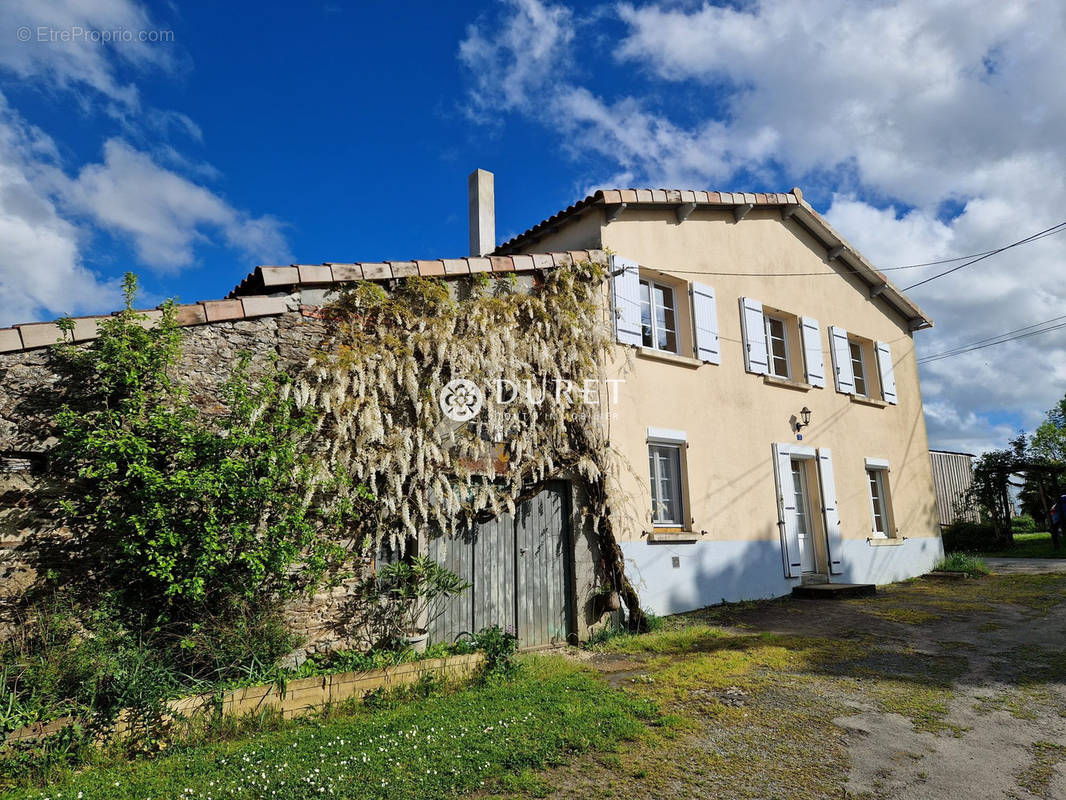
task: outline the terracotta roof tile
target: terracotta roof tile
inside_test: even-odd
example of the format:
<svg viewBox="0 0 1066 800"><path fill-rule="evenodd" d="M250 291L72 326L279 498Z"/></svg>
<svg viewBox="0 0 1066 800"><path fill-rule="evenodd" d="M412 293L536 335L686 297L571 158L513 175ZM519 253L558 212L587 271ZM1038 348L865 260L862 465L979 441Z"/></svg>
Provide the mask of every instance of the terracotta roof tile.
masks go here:
<svg viewBox="0 0 1066 800"><path fill-rule="evenodd" d="M395 261L389 262L391 266L393 277L399 278L416 276L419 274L417 266L414 261Z"/></svg>
<svg viewBox="0 0 1066 800"><path fill-rule="evenodd" d="M490 256L490 259L493 272L507 272L514 271L514 265L510 256Z"/></svg>
<svg viewBox="0 0 1066 800"><path fill-rule="evenodd" d="M5 329L0 329L0 353L16 351L23 349L22 339L20 334L18 328L9 328Z"/></svg>
<svg viewBox="0 0 1066 800"><path fill-rule="evenodd" d="M281 285L289 285L298 283L300 279L298 268L293 266L265 266L256 268L262 275L264 283L268 286Z"/></svg>
<svg viewBox="0 0 1066 800"><path fill-rule="evenodd" d="M469 274L470 268L466 259L443 259L445 274L449 275L460 274Z"/></svg>
<svg viewBox="0 0 1066 800"><path fill-rule="evenodd" d="M342 264L334 263L330 265L334 281L357 281L363 279L363 269L361 264Z"/></svg>
<svg viewBox="0 0 1066 800"><path fill-rule="evenodd" d="M445 268L442 260L418 260L416 262L420 276L427 277L441 276L445 274Z"/></svg>
<svg viewBox="0 0 1066 800"><path fill-rule="evenodd" d="M204 301L202 304L205 310L208 322L213 322L243 318L243 308L240 300L234 299L231 300ZM322 281L314 280L313 283L318 283Z"/></svg>
<svg viewBox="0 0 1066 800"><path fill-rule="evenodd" d="M18 326L24 348L32 348L56 344L63 339L63 334L58 325L52 322L34 323Z"/></svg>
<svg viewBox="0 0 1066 800"><path fill-rule="evenodd" d="M177 324L181 326L188 326L206 323L207 319L206 310L202 304L196 303L197 304L180 305L175 308L175 319Z"/></svg>
<svg viewBox="0 0 1066 800"><path fill-rule="evenodd" d="M287 299L283 297L259 296L245 296L240 299L243 309L243 316L248 317L265 316L285 313L287 309Z"/></svg>
<svg viewBox="0 0 1066 800"><path fill-rule="evenodd" d="M299 281L302 283L329 283L333 281L333 277L330 267L325 265L295 265L299 272Z"/></svg>
<svg viewBox="0 0 1066 800"><path fill-rule="evenodd" d="M393 273L389 264L384 262L368 263L363 262L362 267L364 280L368 280L385 279L393 277Z"/></svg>

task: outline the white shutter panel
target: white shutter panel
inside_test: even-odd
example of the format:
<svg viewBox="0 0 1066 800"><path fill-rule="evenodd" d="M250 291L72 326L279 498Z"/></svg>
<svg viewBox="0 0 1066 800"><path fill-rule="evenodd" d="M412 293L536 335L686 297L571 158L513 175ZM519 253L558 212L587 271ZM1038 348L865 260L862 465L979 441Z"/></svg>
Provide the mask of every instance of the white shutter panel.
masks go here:
<svg viewBox="0 0 1066 800"><path fill-rule="evenodd" d="M836 391L848 394L855 393L854 377L847 334L846 330L836 326L830 326L829 331L832 357L835 375Z"/></svg>
<svg viewBox="0 0 1066 800"><path fill-rule="evenodd" d="M843 555L841 526L838 511L831 451L827 448L818 448L817 453L823 517L826 534L827 553L830 573L839 574L843 573L842 559Z"/></svg>
<svg viewBox="0 0 1066 800"><path fill-rule="evenodd" d="M894 368L889 344L878 341L875 346L882 390L882 399L891 404L897 404L898 401L894 376Z"/></svg>
<svg viewBox="0 0 1066 800"><path fill-rule="evenodd" d="M625 259L618 256L611 256L612 288L612 299L616 339L620 344L638 346L642 345L639 269L637 262Z"/></svg>
<svg viewBox="0 0 1066 800"><path fill-rule="evenodd" d="M801 317L800 321L802 341L806 368L806 381L813 386L823 388L825 384L825 373L819 326L817 320L807 317Z"/></svg>
<svg viewBox="0 0 1066 800"><path fill-rule="evenodd" d="M772 447L778 498L779 524L784 572L786 577L800 577L802 573L802 565L799 540L795 490L792 479L791 458L787 450L775 442Z"/></svg>
<svg viewBox="0 0 1066 800"><path fill-rule="evenodd" d="M759 374L767 374L769 370L764 321L762 304L758 301L741 296L740 301L742 320L742 328L745 350L745 367L747 371Z"/></svg>
<svg viewBox="0 0 1066 800"><path fill-rule="evenodd" d="M697 282L693 282L691 288L694 325L695 333L695 347L696 357L705 362L715 364L720 364L720 351L718 325L715 294L713 288Z"/></svg>

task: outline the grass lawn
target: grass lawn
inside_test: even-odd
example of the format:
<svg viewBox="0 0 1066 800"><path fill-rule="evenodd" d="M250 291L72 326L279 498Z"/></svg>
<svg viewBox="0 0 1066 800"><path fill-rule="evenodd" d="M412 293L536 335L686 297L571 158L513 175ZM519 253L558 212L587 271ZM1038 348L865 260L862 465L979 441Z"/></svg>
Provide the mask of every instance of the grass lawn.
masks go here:
<svg viewBox="0 0 1066 800"><path fill-rule="evenodd" d="M1013 534L1014 546L1011 550L982 553L980 555L988 557L1048 558L1066 558L1066 544L1055 551L1052 546L1051 535L1047 532L1024 534Z"/></svg>
<svg viewBox="0 0 1066 800"><path fill-rule="evenodd" d="M43 789L24 789L9 796L15 798L142 800L149 798L338 798L443 798L470 791L521 790L529 770L562 763L571 755L644 736L660 719L651 701L610 689L601 677L560 657L530 657L515 677L379 709L355 708L350 715L297 723L248 739L185 748L153 760L119 763L87 770Z"/></svg>

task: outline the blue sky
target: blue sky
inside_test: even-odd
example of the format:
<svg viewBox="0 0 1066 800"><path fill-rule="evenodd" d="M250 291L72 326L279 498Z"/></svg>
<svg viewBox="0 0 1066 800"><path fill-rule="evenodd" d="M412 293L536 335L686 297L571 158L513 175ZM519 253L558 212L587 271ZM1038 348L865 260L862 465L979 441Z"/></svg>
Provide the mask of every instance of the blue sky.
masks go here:
<svg viewBox="0 0 1066 800"><path fill-rule="evenodd" d="M581 4L538 0L500 0L488 3L143 3L136 0L3 0L0 56L0 324L111 310L118 303L117 278L129 268L141 274L146 300L220 298L256 264L460 256L466 249L466 175L477 166L496 172L498 237L503 240L601 186L644 186L759 191L803 186L806 197L879 266L954 257L1007 243L1059 221L1066 203L1066 102L1057 79L1066 69L1066 10L1055 0L957 0L932 6L919 0L700 3L683 0ZM953 450L1001 445L1019 427L1032 427L1066 388L1066 335L1053 334L928 365L922 376L931 441ZM936 318L937 328L918 337L919 353L931 353L1055 316L1063 308L1066 244L1052 237L915 290L913 298ZM39 33L78 29L171 32L165 42L40 41ZM905 274L916 281L934 269Z"/></svg>

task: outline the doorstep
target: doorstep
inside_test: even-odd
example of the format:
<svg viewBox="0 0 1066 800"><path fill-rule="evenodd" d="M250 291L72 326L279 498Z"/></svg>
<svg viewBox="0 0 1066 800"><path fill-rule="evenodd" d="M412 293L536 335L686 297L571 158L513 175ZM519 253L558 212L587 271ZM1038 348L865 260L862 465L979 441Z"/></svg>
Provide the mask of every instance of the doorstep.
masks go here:
<svg viewBox="0 0 1066 800"><path fill-rule="evenodd" d="M838 599L871 596L876 594L876 585L869 584L826 583L828 584L810 584L793 587L791 596L810 599Z"/></svg>

